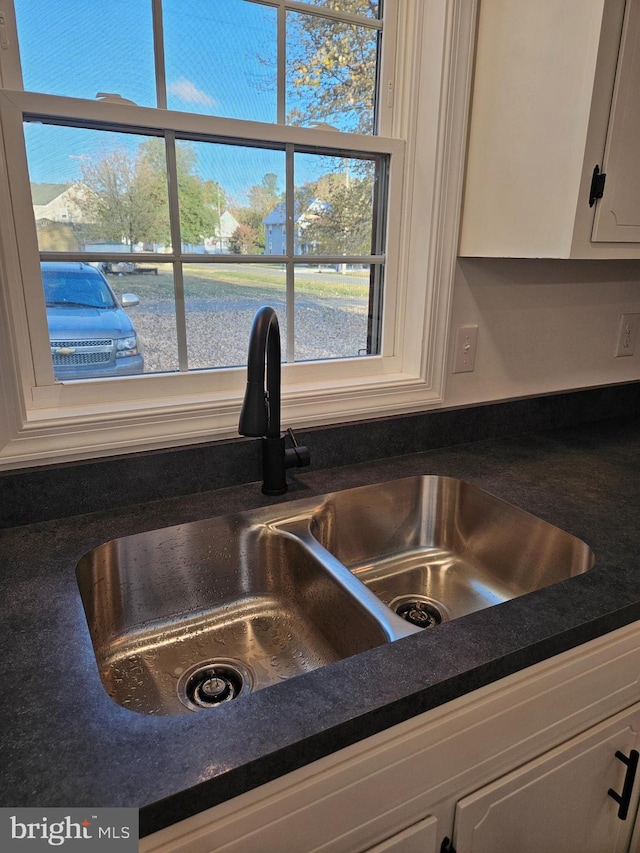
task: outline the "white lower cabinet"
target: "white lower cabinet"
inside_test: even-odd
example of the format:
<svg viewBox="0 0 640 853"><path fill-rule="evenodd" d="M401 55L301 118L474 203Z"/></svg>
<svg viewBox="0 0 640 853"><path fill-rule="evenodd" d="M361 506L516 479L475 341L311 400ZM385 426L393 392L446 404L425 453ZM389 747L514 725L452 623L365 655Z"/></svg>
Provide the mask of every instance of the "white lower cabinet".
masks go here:
<svg viewBox="0 0 640 853"><path fill-rule="evenodd" d="M455 812L454 845L457 853L494 853L500 849L525 853L621 853L629 849L638 799L638 783L634 785L640 722L640 703L626 711L574 738L459 801ZM609 794L611 789L622 802L615 801Z"/></svg>
<svg viewBox="0 0 640 853"><path fill-rule="evenodd" d="M438 827L437 818L429 817L402 831L369 849L368 853L435 853L439 850L437 833Z"/></svg>
<svg viewBox="0 0 640 853"><path fill-rule="evenodd" d="M417 853L575 853L640 853L640 828L634 828L640 795L640 775L634 772L633 761L640 747L640 623L636 623L510 676L339 751L283 777L140 840L140 853Z"/></svg>

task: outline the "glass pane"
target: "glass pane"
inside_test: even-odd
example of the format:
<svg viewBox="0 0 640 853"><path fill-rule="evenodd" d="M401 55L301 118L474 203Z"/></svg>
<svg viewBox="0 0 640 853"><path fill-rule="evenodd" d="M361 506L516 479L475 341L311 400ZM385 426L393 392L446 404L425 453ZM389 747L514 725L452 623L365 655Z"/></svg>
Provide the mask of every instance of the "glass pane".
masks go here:
<svg viewBox="0 0 640 853"><path fill-rule="evenodd" d="M143 262L135 265L113 263L107 271L107 278L116 292L125 291L132 291L139 300L139 304L127 311L135 325L144 358L144 373L173 372L179 369L173 269L171 264Z"/></svg>
<svg viewBox="0 0 640 853"><path fill-rule="evenodd" d="M296 178L295 198L296 214L295 248L296 254L341 255L370 255L373 250L376 169L375 162L346 157L296 153L294 171Z"/></svg>
<svg viewBox="0 0 640 853"><path fill-rule="evenodd" d="M275 8L238 0L192 0L187 4L182 0L163 0L167 102L169 109L274 123L277 119L277 98L276 87L277 13Z"/></svg>
<svg viewBox="0 0 640 853"><path fill-rule="evenodd" d="M366 265L351 265L342 264L327 266L297 266L295 273L295 361L352 357L367 355L371 352L370 297L373 267Z"/></svg>
<svg viewBox="0 0 640 853"><path fill-rule="evenodd" d="M283 361L286 353L286 292L284 265L216 264L184 264L184 282L189 369L246 365L250 331L256 311L262 306L269 305L277 311L279 321Z"/></svg>
<svg viewBox="0 0 640 853"><path fill-rule="evenodd" d="M183 251L212 254L281 254L270 246L266 248L266 232L278 216L278 210L284 210L285 152L242 146L177 140L178 185L180 208L180 220Z"/></svg>
<svg viewBox="0 0 640 853"><path fill-rule="evenodd" d="M176 370L177 362L175 313L173 306L171 273L158 274L158 268L142 267L120 262L115 257L108 261L92 264L76 262L42 262L41 267L54 373L57 380L89 379L132 375L163 370ZM171 292L163 295L163 288Z"/></svg>
<svg viewBox="0 0 640 853"><path fill-rule="evenodd" d="M143 106L156 106L156 98L151 3L126 0L82 0L57 0L48 3L41 0L15 0L18 34L24 87L28 90L81 98L94 99L98 93L116 93Z"/></svg>
<svg viewBox="0 0 640 853"><path fill-rule="evenodd" d="M328 8L334 10L379 19L381 10L379 0L302 0L309 5Z"/></svg>
<svg viewBox="0 0 640 853"><path fill-rule="evenodd" d="M291 12L287 14L287 82L286 89L287 123L308 126L325 123L342 131L370 134L375 132L375 100L378 42L378 31L371 28L344 23L317 16Z"/></svg>
<svg viewBox="0 0 640 853"><path fill-rule="evenodd" d="M161 251L169 244L169 224L164 140L158 138L27 122L24 129L33 205L40 251L132 252Z"/></svg>

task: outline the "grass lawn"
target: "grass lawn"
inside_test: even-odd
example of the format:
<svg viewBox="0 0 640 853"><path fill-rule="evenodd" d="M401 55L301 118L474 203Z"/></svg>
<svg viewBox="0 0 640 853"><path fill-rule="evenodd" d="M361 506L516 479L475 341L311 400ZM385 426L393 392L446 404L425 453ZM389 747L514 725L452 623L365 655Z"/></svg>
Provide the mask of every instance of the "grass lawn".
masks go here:
<svg viewBox="0 0 640 853"><path fill-rule="evenodd" d="M265 265L258 268L248 265L204 265L186 264L184 268L185 289L190 299L213 297L236 297L241 287L243 296L266 301L275 290L282 293L285 287L284 268ZM319 273L314 269L297 276L295 286L296 294L321 298L363 299L367 296L369 281L369 270L352 271L343 276L331 269L323 270ZM158 275L147 275L109 276L109 280L119 294L126 291L135 292L141 300L173 299L174 293L172 268L169 263L158 267Z"/></svg>

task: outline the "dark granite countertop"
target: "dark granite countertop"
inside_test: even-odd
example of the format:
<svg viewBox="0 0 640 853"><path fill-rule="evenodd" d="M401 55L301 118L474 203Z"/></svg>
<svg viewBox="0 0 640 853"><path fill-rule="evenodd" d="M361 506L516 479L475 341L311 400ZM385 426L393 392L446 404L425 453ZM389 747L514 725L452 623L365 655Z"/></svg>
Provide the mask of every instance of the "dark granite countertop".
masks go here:
<svg viewBox="0 0 640 853"><path fill-rule="evenodd" d="M247 509L282 500L265 498L255 483L0 531L0 557L3 612L1 668L3 686L0 717L1 806L137 806L143 835L194 814L347 745L511 673L640 618L640 426L635 419L619 418L580 426L485 441L321 471L296 473L287 500L418 474L437 474L463 478L585 540L596 552L597 566L586 574L331 665L206 712L170 717L143 716L120 707L106 695L99 677L75 577L75 564L86 551L109 539L169 525Z"/></svg>

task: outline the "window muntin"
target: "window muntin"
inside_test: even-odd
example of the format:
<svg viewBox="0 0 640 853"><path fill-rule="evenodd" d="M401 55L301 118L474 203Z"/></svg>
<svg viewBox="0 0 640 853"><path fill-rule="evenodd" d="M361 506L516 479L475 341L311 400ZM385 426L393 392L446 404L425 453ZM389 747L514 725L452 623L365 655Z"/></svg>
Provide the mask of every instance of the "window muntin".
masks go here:
<svg viewBox="0 0 640 853"><path fill-rule="evenodd" d="M215 347L201 335L203 312L209 311L212 323L227 311L223 283L233 283L238 295L252 295L253 312L277 292L254 285L258 277L279 281L285 360L291 363L315 357L346 358L379 354L385 248L384 217L378 214L377 195L386 195L389 154L350 151L276 141L260 144L235 138L209 137L167 129L144 133L140 128L122 126L119 131L63 124L41 115L24 121L29 174L52 179L41 183L31 181L33 208L41 260L90 260L140 300L131 313L145 358L138 368L147 373L230 367L246 362L246 335L233 323L238 340L233 346ZM322 334L341 343L319 348L301 340L311 308L323 316ZM50 188L63 190L47 207L40 193ZM75 174L77 180L57 187L53 179ZM340 340L347 314L352 332ZM270 269L258 263L259 256L272 258ZM314 267L314 286L310 290L308 272ZM180 114L165 114L174 116L176 127L182 123Z"/></svg>
<svg viewBox="0 0 640 853"><path fill-rule="evenodd" d="M147 277L141 288L149 302L137 306L143 328L151 305L166 308L159 294L166 294L165 270L170 270L174 304L170 311L175 328L178 370L184 372L204 366L233 366L235 358L190 353L184 262L190 254L221 264L223 255L237 263L241 256L269 255L276 263L284 260L287 360L296 361L296 282L305 280L297 265L307 256L318 256L318 268L344 275L349 268L370 282L368 327L380 329L381 289L385 259L384 213L388 156L297 147L273 137L267 146L241 139L176 133L160 126L147 136L132 128L95 121L85 127L73 116L58 123L41 115L24 128L40 259L85 257L110 275L137 272L144 254L154 263L154 281ZM375 131L374 95L380 53L381 4L354 0L321 3L239 0L196 0L187 10L176 0L149 0L148 4L137 4L147 41L154 41L156 103L200 115L225 116L225 121L244 120L324 126L370 134ZM38 78L42 90L91 98L92 75L82 73L84 58L70 51L68 67L60 77ZM75 5L62 0L59 14L69 28L63 41L93 22L97 33L106 33L105 5L88 4L80 21ZM33 35L28 0L17 0L16 16L19 38L24 38L23 77L28 84L39 67L32 53ZM135 92L104 72L104 79L114 80L106 101L117 104L119 94L139 104L153 103L142 83ZM146 359L145 372L177 369L173 355ZM355 349L360 355L380 353L380 335L367 334L368 345ZM135 49L128 43L118 70L135 56ZM150 65L143 63L139 79L148 82ZM42 196L57 188L64 191L51 202ZM358 60L343 62L345 50Z"/></svg>
<svg viewBox="0 0 640 853"><path fill-rule="evenodd" d="M360 262L362 267L369 265L378 288L388 276L383 275L385 265L391 258L392 270L396 271L398 258L396 242L401 198L404 145L401 141L378 137L344 137L347 147L343 151L336 145L342 139L332 131L299 129L269 131L267 126L221 118L210 124L206 117L195 114L192 122L185 113L161 112L154 116L151 111L109 102L104 104L78 101L67 104L64 98L50 99L44 95L11 93L8 101L26 116L54 125L59 122L61 126L85 125L82 129L160 136L176 136L192 142L223 140L223 144L251 144L273 149L288 148L291 158L295 153L324 152L329 156L371 159L372 154L386 161L384 171L391 187L395 187L388 199L394 212L392 232L395 236L391 255L387 256L386 239L378 240L376 246L377 255L360 258L318 258L318 263L330 262L335 266ZM82 401L137 400L133 383L116 382L108 388L102 383L67 385L64 391L49 393L44 387L51 382L50 375L41 362L43 347L36 339L31 342L37 384L42 388L34 388L32 399L36 408L49 405L54 401ZM376 342L368 351L385 353L385 373L392 372L399 363L395 357L398 328L397 321L391 312L382 325L381 315L376 316L377 336L369 336ZM139 381L146 394L172 397L177 393L201 392L206 386L187 380L184 352L180 353L181 383L177 384L167 376L162 385L150 384L147 378ZM39 340L46 341L37 303L38 278L35 265L30 261L23 265L30 329L37 331ZM294 322L296 266L305 265L304 256L286 260L287 306L286 328L288 332ZM365 359L351 359L353 370L344 363L340 370L340 383L354 381L358 376L373 377L381 368L373 365L363 371ZM337 373L316 363L312 371L308 369L285 373L291 379L296 376L295 388L302 377L323 377L321 382L334 383ZM172 265L174 273L174 291L184 300L182 265L197 258L183 254L181 245ZM33 252L33 243L28 235L29 224L24 215L27 211L21 204L22 213L17 217L19 252ZM232 372L227 377L220 372L214 386L206 385L208 390L224 395L237 385ZM277 6L279 14L290 7L300 11L305 4L283 0L275 0L262 5ZM177 337L186 339L184 308L176 304ZM392 274L388 282L390 311L396 311L395 295L398 286ZM287 177L288 198L293 200L295 187L292 167ZM152 253L141 262L155 265L170 260ZM107 260L124 263L142 261L136 257L112 257ZM7 129L5 137L11 139L10 149L16 152L16 133ZM6 57L2 57L4 79L17 79L14 74L7 75ZM44 261L59 256L46 250L41 253ZM213 263L222 263L222 258L212 258L207 255L201 259ZM94 253L87 253L86 258L90 263L98 261ZM245 262L245 256L228 258L234 263ZM287 356L291 362L292 345L287 339ZM338 15L328 8L321 13L326 17ZM23 178L18 193L23 193L28 184ZM373 301L378 307L382 302L380 292ZM177 207L173 212L173 224L179 220ZM248 262L257 263L260 256L247 257ZM376 233L385 234L384 228L377 224ZM154 11L160 8L159 0L154 0ZM13 108L5 107L2 111L9 115ZM61 252L59 258L66 258L69 253ZM308 262L312 265L317 262L315 257ZM13 83L13 89L19 88L19 83ZM20 181L16 176L16 189Z"/></svg>

